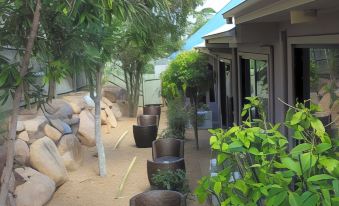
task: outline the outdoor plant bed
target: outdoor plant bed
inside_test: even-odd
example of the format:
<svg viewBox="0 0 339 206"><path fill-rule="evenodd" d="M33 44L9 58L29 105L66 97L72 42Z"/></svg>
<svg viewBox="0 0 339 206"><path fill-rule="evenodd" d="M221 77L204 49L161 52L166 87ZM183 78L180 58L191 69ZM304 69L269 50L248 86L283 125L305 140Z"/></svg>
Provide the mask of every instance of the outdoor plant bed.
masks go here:
<svg viewBox="0 0 339 206"><path fill-rule="evenodd" d="M143 108L143 114L146 115L158 115L160 120L161 110L161 109L160 105L145 105Z"/></svg>
<svg viewBox="0 0 339 206"><path fill-rule="evenodd" d="M173 160L177 160L181 158L184 158L184 141L182 140L171 138L168 138L164 139L160 139L153 141L152 146L152 151L153 161L157 162Z"/></svg>
<svg viewBox="0 0 339 206"><path fill-rule="evenodd" d="M160 171L169 170L174 171L181 170L185 171L185 162L183 158L177 159L171 159L171 157L167 158L169 159L161 158L163 159L158 159L158 161L153 161L147 160L147 169L148 179L150 183L151 186L157 186L153 181L153 176L157 174Z"/></svg>
<svg viewBox="0 0 339 206"><path fill-rule="evenodd" d="M138 125L143 126L157 125L158 127L159 123L159 119L158 115L141 115L137 117L137 121Z"/></svg>
<svg viewBox="0 0 339 206"><path fill-rule="evenodd" d="M137 125L133 125L133 133L135 142L137 147L140 148L147 148L152 147L152 142L156 139L158 130L158 126L157 125L143 126Z"/></svg>
<svg viewBox="0 0 339 206"><path fill-rule="evenodd" d="M146 192L139 194L135 196L130 199L130 206L184 206L186 205L184 196L181 193L173 191L165 190L155 190L147 192Z"/></svg>

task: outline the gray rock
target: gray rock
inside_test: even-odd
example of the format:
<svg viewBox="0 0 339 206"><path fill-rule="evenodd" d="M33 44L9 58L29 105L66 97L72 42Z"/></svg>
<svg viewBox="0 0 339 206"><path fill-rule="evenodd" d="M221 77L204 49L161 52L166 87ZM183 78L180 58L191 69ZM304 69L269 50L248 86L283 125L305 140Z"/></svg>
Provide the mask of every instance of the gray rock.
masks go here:
<svg viewBox="0 0 339 206"><path fill-rule="evenodd" d="M58 142L60 139L62 135L62 133L60 131L48 124L46 124L44 128L44 132L47 137L51 138L54 142ZM52 121L54 121L53 119Z"/></svg>
<svg viewBox="0 0 339 206"><path fill-rule="evenodd" d="M82 144L87 145L85 146L93 147L96 145L95 136L95 122L93 114L89 111L88 110L84 110L80 113L79 118L80 118L79 133L79 138Z"/></svg>
<svg viewBox="0 0 339 206"><path fill-rule="evenodd" d="M51 125L59 131L63 135L67 134L71 134L72 132L72 130L70 126L64 122L59 119L51 119L50 121Z"/></svg>

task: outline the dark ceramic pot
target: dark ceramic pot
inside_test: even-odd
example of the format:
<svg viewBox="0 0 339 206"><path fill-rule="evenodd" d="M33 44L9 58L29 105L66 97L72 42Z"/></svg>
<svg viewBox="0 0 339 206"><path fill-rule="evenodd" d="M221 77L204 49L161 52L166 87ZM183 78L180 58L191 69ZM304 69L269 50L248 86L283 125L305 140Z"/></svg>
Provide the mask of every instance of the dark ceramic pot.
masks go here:
<svg viewBox="0 0 339 206"><path fill-rule="evenodd" d="M147 160L147 169L148 179L150 183L151 186L157 186L153 183L152 178L159 170L161 171L164 170L170 170L175 171L180 169L185 171L185 162L183 158L173 157L165 157L163 158L158 158L157 161L153 161Z"/></svg>
<svg viewBox="0 0 339 206"><path fill-rule="evenodd" d="M158 139L152 142L152 151L153 161L159 161L159 159L167 157L171 157L184 158L184 141L182 140L177 139L173 138L168 138L164 139Z"/></svg>
<svg viewBox="0 0 339 206"><path fill-rule="evenodd" d="M137 117L137 121L138 125L143 126L157 125L157 127L159 122L158 117L158 115L141 115Z"/></svg>
<svg viewBox="0 0 339 206"><path fill-rule="evenodd" d="M133 126L133 133L135 142L137 147L140 148L147 148L152 147L152 142L156 139L157 135L158 129L157 125L144 126L134 125Z"/></svg>
<svg viewBox="0 0 339 206"><path fill-rule="evenodd" d="M173 191L165 190L155 190L147 192L146 192L139 194L135 196L130 199L130 206L184 206L186 205L184 196L181 193Z"/></svg>
<svg viewBox="0 0 339 206"><path fill-rule="evenodd" d="M158 105L145 105L143 108L143 114L146 115L158 115L160 119L161 111L161 107Z"/></svg>

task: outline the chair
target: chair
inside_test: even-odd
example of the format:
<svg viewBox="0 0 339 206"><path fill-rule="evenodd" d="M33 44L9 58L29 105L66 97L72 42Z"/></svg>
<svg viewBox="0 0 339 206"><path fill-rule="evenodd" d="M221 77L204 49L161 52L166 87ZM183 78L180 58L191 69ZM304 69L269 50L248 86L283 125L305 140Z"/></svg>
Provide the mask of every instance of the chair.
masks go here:
<svg viewBox="0 0 339 206"><path fill-rule="evenodd" d="M156 139L157 135L158 129L157 125L143 126L137 125L133 125L133 133L135 142L137 147L140 148L147 148L152 147L152 142Z"/></svg>
<svg viewBox="0 0 339 206"><path fill-rule="evenodd" d="M130 199L130 206L184 206L186 205L184 196L180 193L175 191L165 190L154 190L147 192L141 193L135 196Z"/></svg>
<svg viewBox="0 0 339 206"><path fill-rule="evenodd" d="M141 115L137 117L137 121L138 125L143 126L157 125L157 127L159 123L158 116L156 115Z"/></svg>
<svg viewBox="0 0 339 206"><path fill-rule="evenodd" d="M158 162L164 160L164 161L175 160L182 158L184 158L184 141L182 140L177 139L173 138L167 138L165 139L160 139L153 141L152 146L152 151L153 161L157 161Z"/></svg>
<svg viewBox="0 0 339 206"><path fill-rule="evenodd" d="M173 160L169 159L166 162L163 158L161 161L153 161L147 160L147 169L148 179L151 186L156 186L152 180L152 178L156 173L157 175L158 171L169 170L175 171L180 169L185 171L185 162L183 158Z"/></svg>

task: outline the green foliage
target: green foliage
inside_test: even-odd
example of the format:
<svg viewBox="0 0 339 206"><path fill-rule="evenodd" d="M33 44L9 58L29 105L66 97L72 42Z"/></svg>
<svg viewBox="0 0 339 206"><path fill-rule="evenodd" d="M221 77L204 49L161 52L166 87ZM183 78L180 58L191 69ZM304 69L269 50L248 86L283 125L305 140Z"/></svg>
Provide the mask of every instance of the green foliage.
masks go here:
<svg viewBox="0 0 339 206"><path fill-rule="evenodd" d="M188 182L187 180L185 171L179 169L175 171L169 170L159 170L154 176L153 174L152 180L156 186L160 189L167 190L177 191L181 193L186 194L189 192Z"/></svg>
<svg viewBox="0 0 339 206"><path fill-rule="evenodd" d="M273 125L266 121L266 114L262 113L260 98L255 97L249 97L249 104L244 105L243 116L255 109L260 112L260 119L252 119L250 114L241 126L235 126L226 131L219 129L210 131L212 135L210 139L211 148L218 153L217 160L218 164L223 167L215 177L205 177L200 180L199 185L195 192L200 202L205 201L209 193L215 195L219 201L220 205L260 205L275 206L294 205L298 206L319 205L338 205L339 162L334 155L335 147L326 133L322 122L312 114L319 109L315 106L307 107L303 104L299 103L289 109L286 116L285 125L294 132L293 138L300 143L288 152L286 150L288 142L286 137L279 132L280 125ZM236 179L235 172L240 172L240 178Z"/></svg>
<svg viewBox="0 0 339 206"><path fill-rule="evenodd" d="M184 101L182 97L178 97L176 98L168 101L168 112L167 110L168 127L169 131L174 134L176 138L183 139L185 138L185 133L186 127L188 120L188 114L185 108L184 107Z"/></svg>

